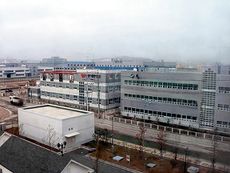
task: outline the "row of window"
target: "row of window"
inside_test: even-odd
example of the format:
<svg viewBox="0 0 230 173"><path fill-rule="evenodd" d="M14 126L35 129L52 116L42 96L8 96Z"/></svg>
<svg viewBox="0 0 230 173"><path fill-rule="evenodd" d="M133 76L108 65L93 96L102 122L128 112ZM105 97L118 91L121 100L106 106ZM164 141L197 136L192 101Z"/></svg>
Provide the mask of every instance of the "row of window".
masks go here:
<svg viewBox="0 0 230 173"><path fill-rule="evenodd" d="M67 99L74 100L78 100L79 97L79 99L81 98L76 95L71 95L65 94L55 93L42 91L41 94L41 95L46 96L58 98Z"/></svg>
<svg viewBox="0 0 230 173"><path fill-rule="evenodd" d="M16 74L16 76L25 76L25 74Z"/></svg>
<svg viewBox="0 0 230 173"><path fill-rule="evenodd" d="M53 83L55 82L49 83L50 82L43 83L41 80L40 85L54 87L67 88L74 89L78 89L78 86L80 85L76 84L72 84L58 83Z"/></svg>
<svg viewBox="0 0 230 173"><path fill-rule="evenodd" d="M219 93L230 93L230 87L219 87Z"/></svg>
<svg viewBox="0 0 230 173"><path fill-rule="evenodd" d="M84 103L85 99L87 102L87 98L83 96L71 95L67 94L63 94L48 92L43 91L42 90L41 95L55 98L58 98L70 100L83 101ZM112 98L108 100L106 100L106 104L111 104L120 103L120 97L116 98ZM92 103L93 100L92 97L88 97L88 103ZM101 103L101 98L100 101Z"/></svg>
<svg viewBox="0 0 230 173"><path fill-rule="evenodd" d="M230 128L230 122L221 121L217 121L217 122L216 126L219 127L226 128Z"/></svg>
<svg viewBox="0 0 230 173"><path fill-rule="evenodd" d="M125 93L124 96L129 98L136 99L146 100L152 102L152 101L156 102L160 102L174 104L183 105L196 107L198 106L197 101L192 100L178 99L174 98L160 97L149 96L145 95L129 94Z"/></svg>
<svg viewBox="0 0 230 173"><path fill-rule="evenodd" d="M130 85L143 86L151 87L162 88L171 88L175 89L190 90L198 90L198 85L196 84L192 84L176 83L160 82L154 81L156 82L151 81L147 81L133 80L126 80L124 81L126 85Z"/></svg>
<svg viewBox="0 0 230 173"><path fill-rule="evenodd" d="M0 71L0 73L4 73L2 72L7 73L12 73L17 72L15 73L20 72L30 72L30 70L14 70L16 71L12 70L6 70L4 71Z"/></svg>
<svg viewBox="0 0 230 173"><path fill-rule="evenodd" d="M86 90L87 92L87 85L83 83L79 82L79 86L78 84L71 84L61 83L47 82L45 83L41 82L40 85L53 87L68 88L73 89ZM104 92L108 93L106 92L111 92L120 91L121 88L120 85L115 85L113 86L106 86L105 90L107 90ZM88 92L93 91L93 86L89 84L88 87L88 91L90 91ZM99 90L97 89L97 87L95 91Z"/></svg>
<svg viewBox="0 0 230 173"><path fill-rule="evenodd" d="M95 64L69 64L66 66L78 66L82 67L83 65L83 67L88 66L95 66Z"/></svg>
<svg viewBox="0 0 230 173"><path fill-rule="evenodd" d="M218 104L218 110L227 111L229 111L230 113L230 105L222 104Z"/></svg>
<svg viewBox="0 0 230 173"><path fill-rule="evenodd" d="M129 107L124 107L124 109L125 111L139 114L146 114L152 116L166 117L170 118L181 119L181 118L183 119L196 121L197 119L197 117L190 116L186 115L176 114L171 113L163 112L148 110L141 109L137 108Z"/></svg>

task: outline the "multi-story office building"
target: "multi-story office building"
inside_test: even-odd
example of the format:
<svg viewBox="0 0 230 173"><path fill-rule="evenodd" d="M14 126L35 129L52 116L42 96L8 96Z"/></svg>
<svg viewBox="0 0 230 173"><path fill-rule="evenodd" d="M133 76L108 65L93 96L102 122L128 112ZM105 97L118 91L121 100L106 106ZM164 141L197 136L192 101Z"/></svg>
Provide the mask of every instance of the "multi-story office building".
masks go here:
<svg viewBox="0 0 230 173"><path fill-rule="evenodd" d="M226 131L230 132L230 65L224 65L217 64L213 65L205 66L203 68L203 104L203 108L201 112L201 126L205 126L205 127L209 126L214 127L222 131Z"/></svg>
<svg viewBox="0 0 230 173"><path fill-rule="evenodd" d="M209 68L202 71L192 72L157 72L135 71L123 71L121 74L121 112L123 116L132 117L149 120L197 128L213 129L215 127L222 131L230 131L230 75L226 74L218 74L212 69Z"/></svg>
<svg viewBox="0 0 230 173"><path fill-rule="evenodd" d="M133 117L150 120L163 122L173 124L195 127L199 127L199 109L202 96L201 89L201 82L202 76L198 73L168 73L132 71L126 71L122 72L121 89L121 111L123 116Z"/></svg>
<svg viewBox="0 0 230 173"><path fill-rule="evenodd" d="M31 74L30 69L24 66L18 67L6 67L2 66L1 68L0 66L0 78L18 78L31 76Z"/></svg>
<svg viewBox="0 0 230 173"><path fill-rule="evenodd" d="M41 99L55 101L63 103L67 103L69 105L78 105L79 107L83 107L87 109L95 110L99 110L103 111L112 109L120 107L120 80L121 80L119 71L92 70L83 70L71 71L65 70L67 71L48 71L42 72L40 83Z"/></svg>
<svg viewBox="0 0 230 173"><path fill-rule="evenodd" d="M95 65L94 62L86 61L67 61L67 62L60 64L56 66L55 65L55 70L70 70L85 69L93 69Z"/></svg>
<svg viewBox="0 0 230 173"><path fill-rule="evenodd" d="M140 70L153 69L159 70L160 69L167 69L176 68L176 63L174 62L155 61L154 61L151 59L146 58L128 57L118 57L116 58L95 60L95 67L93 67L97 69L108 70L131 70L136 69Z"/></svg>
<svg viewBox="0 0 230 173"><path fill-rule="evenodd" d="M118 58L114 58L108 59L110 58L104 59L99 59L95 60L95 67L96 69L107 70L133 70L135 68L144 69L145 67L144 62L147 60L142 58L126 57L116 57ZM149 58L148 60L150 61Z"/></svg>

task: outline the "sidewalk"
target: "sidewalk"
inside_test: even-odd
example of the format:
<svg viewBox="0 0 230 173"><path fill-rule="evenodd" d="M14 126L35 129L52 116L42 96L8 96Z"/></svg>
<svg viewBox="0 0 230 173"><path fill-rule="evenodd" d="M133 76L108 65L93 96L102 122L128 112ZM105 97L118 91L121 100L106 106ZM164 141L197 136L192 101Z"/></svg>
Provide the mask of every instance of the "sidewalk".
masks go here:
<svg viewBox="0 0 230 173"><path fill-rule="evenodd" d="M210 161L204 160L205 159L200 159L189 156L187 156L187 162L192 164L201 166L211 168L211 164ZM132 149L138 150L140 146L132 143L121 141L122 140L113 139L113 143L116 145L122 146L125 147ZM160 152L159 150L154 148L144 147L144 152L160 156ZM216 163L215 165L215 169L221 171L230 171L230 165L226 166L222 165L223 164ZM174 159L174 153L168 151L163 153L163 157L170 159ZM178 154L177 155L177 160L182 161L184 161L184 155ZM111 139L107 141L110 143L111 143Z"/></svg>

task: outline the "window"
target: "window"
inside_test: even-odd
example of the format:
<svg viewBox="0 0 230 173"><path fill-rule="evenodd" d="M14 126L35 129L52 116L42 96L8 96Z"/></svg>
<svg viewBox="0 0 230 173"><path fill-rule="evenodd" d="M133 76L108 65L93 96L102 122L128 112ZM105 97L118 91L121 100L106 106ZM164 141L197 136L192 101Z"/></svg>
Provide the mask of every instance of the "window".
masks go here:
<svg viewBox="0 0 230 173"><path fill-rule="evenodd" d="M59 82L63 82L63 74L59 74Z"/></svg>
<svg viewBox="0 0 230 173"><path fill-rule="evenodd" d="M75 94L73 98L75 99L73 100L75 100L79 99L78 98Z"/></svg>

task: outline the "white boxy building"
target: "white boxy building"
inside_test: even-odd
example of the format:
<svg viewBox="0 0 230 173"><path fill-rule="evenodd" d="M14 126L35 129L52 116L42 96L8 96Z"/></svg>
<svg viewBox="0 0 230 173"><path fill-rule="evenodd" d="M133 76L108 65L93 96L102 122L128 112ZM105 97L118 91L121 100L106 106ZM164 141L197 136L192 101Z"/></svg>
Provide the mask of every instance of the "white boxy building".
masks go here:
<svg viewBox="0 0 230 173"><path fill-rule="evenodd" d="M57 144L66 142L66 148L63 150L66 152L74 150L82 144L89 142L93 139L94 129L94 113L92 112L75 109L54 105L47 104L45 105L39 105L21 108L18 111L19 133L21 135L47 145L57 148Z"/></svg>

